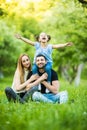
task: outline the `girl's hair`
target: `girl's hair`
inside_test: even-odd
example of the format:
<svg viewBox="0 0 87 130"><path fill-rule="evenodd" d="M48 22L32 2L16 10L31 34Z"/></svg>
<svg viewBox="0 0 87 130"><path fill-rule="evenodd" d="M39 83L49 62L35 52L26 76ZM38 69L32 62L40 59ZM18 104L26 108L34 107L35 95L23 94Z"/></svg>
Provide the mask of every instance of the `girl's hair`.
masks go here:
<svg viewBox="0 0 87 130"><path fill-rule="evenodd" d="M48 41L47 42L51 40L51 36L49 35L47 35L48 39Z"/></svg>
<svg viewBox="0 0 87 130"><path fill-rule="evenodd" d="M18 59L17 68L19 72L21 84L22 83L24 82L24 68L22 64L22 58L23 56L27 56L29 59L30 60L29 56L26 54L21 54ZM30 61L30 65L28 69L30 72L31 70L31 63Z"/></svg>
<svg viewBox="0 0 87 130"><path fill-rule="evenodd" d="M36 35L35 37L36 41L40 42L39 41L39 35ZM48 39L47 43L48 42L51 40L51 36L49 35L47 35Z"/></svg>

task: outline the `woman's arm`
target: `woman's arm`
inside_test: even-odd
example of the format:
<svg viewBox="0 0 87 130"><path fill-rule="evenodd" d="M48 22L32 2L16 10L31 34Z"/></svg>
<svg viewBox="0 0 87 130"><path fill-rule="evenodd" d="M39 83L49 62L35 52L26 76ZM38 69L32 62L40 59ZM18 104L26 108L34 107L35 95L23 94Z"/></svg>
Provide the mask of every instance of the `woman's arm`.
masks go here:
<svg viewBox="0 0 87 130"><path fill-rule="evenodd" d="M52 45L52 48L55 49L62 48L68 46L72 46L74 44L71 42L67 42L69 43L60 44Z"/></svg>
<svg viewBox="0 0 87 130"><path fill-rule="evenodd" d="M42 83L43 80L47 79L48 76L47 73L44 73L44 74L37 79L37 80L32 83L30 83L27 85L26 90L28 90L33 87L39 85L37 84Z"/></svg>
<svg viewBox="0 0 87 130"><path fill-rule="evenodd" d="M27 85L38 78L38 75L32 75L28 80L21 84L20 77L18 70L16 70L14 77L13 84L12 88L13 86L13 90L14 88L17 92L18 91L25 89Z"/></svg>
<svg viewBox="0 0 87 130"><path fill-rule="evenodd" d="M22 35L16 34L15 36L16 38L21 40L33 46L34 46L35 43L28 39L21 36Z"/></svg>

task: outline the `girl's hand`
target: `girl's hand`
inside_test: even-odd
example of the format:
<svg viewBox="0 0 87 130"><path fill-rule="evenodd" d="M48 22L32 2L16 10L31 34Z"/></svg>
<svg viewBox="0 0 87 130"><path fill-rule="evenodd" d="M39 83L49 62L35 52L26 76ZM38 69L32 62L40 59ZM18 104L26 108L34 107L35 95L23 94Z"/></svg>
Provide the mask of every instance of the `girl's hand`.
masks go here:
<svg viewBox="0 0 87 130"><path fill-rule="evenodd" d="M19 34L15 34L15 36L17 39L21 39L21 35Z"/></svg>
<svg viewBox="0 0 87 130"><path fill-rule="evenodd" d="M65 45L70 46L74 45L73 44L72 42L69 42Z"/></svg>

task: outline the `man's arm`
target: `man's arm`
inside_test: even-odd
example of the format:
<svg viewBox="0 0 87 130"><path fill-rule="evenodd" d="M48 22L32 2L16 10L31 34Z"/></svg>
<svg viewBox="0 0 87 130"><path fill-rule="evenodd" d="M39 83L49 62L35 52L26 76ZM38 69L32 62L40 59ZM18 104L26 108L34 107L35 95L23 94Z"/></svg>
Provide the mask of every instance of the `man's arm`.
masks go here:
<svg viewBox="0 0 87 130"><path fill-rule="evenodd" d="M16 38L21 40L33 46L35 45L35 42L33 42L30 40L21 36L22 35L16 34L15 35Z"/></svg>
<svg viewBox="0 0 87 130"><path fill-rule="evenodd" d="M59 90L59 85L60 87L59 82L58 80L54 80L56 81L52 81L52 85L47 82L48 81L43 81L42 83L46 88L52 92L52 93L57 94Z"/></svg>
<svg viewBox="0 0 87 130"><path fill-rule="evenodd" d="M44 81L42 82L45 87L50 91L55 94L57 94L59 90L59 86L61 86L59 84L58 77L57 73L53 70L51 70L51 84L50 84L46 81Z"/></svg>

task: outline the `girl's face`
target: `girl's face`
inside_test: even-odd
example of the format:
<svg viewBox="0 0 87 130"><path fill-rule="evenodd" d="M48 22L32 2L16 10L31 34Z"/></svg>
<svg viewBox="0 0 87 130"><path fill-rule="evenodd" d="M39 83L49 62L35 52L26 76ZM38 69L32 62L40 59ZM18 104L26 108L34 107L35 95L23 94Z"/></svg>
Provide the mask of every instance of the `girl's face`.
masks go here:
<svg viewBox="0 0 87 130"><path fill-rule="evenodd" d="M41 34L40 32L39 38L39 42L41 42L46 43L48 40L47 34L43 32Z"/></svg>
<svg viewBox="0 0 87 130"><path fill-rule="evenodd" d="M24 68L28 69L30 65L30 60L26 55L22 57L22 64Z"/></svg>

